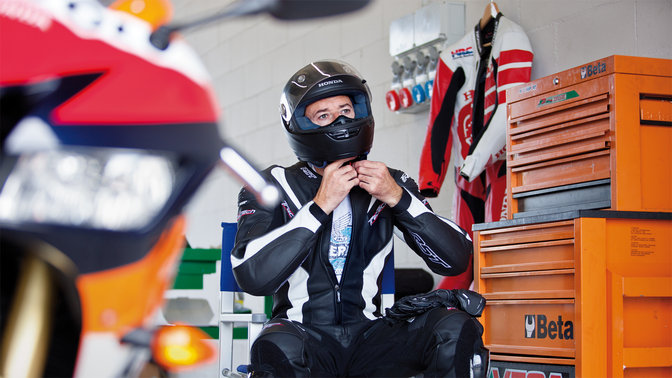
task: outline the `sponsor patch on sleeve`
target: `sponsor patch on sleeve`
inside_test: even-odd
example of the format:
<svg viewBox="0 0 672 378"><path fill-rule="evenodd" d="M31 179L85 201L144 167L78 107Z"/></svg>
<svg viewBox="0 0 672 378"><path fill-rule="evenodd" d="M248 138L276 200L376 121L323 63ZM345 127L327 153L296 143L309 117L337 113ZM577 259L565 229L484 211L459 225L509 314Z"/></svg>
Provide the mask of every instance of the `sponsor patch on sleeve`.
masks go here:
<svg viewBox="0 0 672 378"><path fill-rule="evenodd" d="M250 209L246 210L242 210L238 213L237 220L241 220L240 219L242 216L254 214L257 211L254 209Z"/></svg>

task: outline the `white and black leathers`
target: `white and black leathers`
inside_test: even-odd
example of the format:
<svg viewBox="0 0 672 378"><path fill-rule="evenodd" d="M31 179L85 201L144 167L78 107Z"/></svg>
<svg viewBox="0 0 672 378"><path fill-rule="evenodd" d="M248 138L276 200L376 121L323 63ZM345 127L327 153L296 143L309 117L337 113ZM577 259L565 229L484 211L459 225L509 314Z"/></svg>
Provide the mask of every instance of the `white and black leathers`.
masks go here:
<svg viewBox="0 0 672 378"><path fill-rule="evenodd" d="M357 186L349 193L352 207L352 238L341 282L337 282L335 274L328 260L331 216L326 214L312 201L323 178L313 171L307 163L300 162L290 167L271 166L262 172L263 177L279 186L284 200L272 210L262 207L244 187L239 195L238 233L231 257L234 275L241 289L253 295L274 295L273 318L281 317L316 326L325 325L350 324L374 319L381 316L380 300L382 271L386 260L393 249L394 232L407 243L426 263L431 270L440 275L455 275L465 271L472 251L472 243L467 234L452 222L433 213L418 191L417 184L403 172L390 168L391 175L404 190L400 202L392 209Z"/></svg>

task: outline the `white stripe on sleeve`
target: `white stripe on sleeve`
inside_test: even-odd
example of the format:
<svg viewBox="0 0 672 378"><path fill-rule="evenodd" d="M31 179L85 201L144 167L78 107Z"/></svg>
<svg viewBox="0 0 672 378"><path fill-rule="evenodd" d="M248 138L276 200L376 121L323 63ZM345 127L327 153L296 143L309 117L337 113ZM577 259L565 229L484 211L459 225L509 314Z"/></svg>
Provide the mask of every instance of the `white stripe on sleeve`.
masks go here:
<svg viewBox="0 0 672 378"><path fill-rule="evenodd" d="M314 233L316 233L321 224L313 215L309 210L312 201L310 201L296 215L291 221L280 227L260 237L249 242L245 251L244 257L241 259L231 256L232 267L235 268L247 260L251 258L264 247L276 239L288 232L300 228L305 228Z"/></svg>

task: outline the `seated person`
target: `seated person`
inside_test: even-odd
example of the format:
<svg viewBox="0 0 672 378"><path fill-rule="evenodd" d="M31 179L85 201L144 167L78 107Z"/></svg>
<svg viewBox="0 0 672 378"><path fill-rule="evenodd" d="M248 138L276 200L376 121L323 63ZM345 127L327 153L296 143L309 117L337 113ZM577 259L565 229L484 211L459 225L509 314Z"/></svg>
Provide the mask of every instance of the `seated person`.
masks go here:
<svg viewBox="0 0 672 378"><path fill-rule="evenodd" d="M393 248L394 232L436 273L448 276L462 273L467 267L472 251L472 243L466 232L450 221L435 214L420 194L416 183L402 171L389 168L383 163L365 159L372 146L374 126L368 86L353 67L341 61L318 61L303 67L290 78L281 96L281 118L291 146L300 161L290 167L272 166L261 173L281 190L281 203L273 208L264 208L245 187L240 191L238 229L231 259L235 278L244 291L257 296L274 295L273 314L251 348L251 376L270 377L314 376L318 377L369 376L470 376L472 365L478 365L484 350L481 338L482 328L475 318L458 309L444 306L431 308L419 315L400 322L387 322L380 304L382 270Z"/></svg>

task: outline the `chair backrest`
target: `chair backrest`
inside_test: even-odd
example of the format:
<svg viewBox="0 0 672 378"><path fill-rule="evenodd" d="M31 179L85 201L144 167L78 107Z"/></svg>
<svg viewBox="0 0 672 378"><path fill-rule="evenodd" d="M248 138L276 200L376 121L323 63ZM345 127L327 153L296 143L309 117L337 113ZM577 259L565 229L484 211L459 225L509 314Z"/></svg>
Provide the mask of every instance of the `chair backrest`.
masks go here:
<svg viewBox="0 0 672 378"><path fill-rule="evenodd" d="M234 245L237 228L237 224L235 223L221 222L222 232L221 264L220 285L220 291L227 292L242 292L235 279L232 272L231 258L230 255Z"/></svg>
<svg viewBox="0 0 672 378"><path fill-rule="evenodd" d="M394 251L390 251L390 256L384 267L383 271L382 288L382 294L395 294L395 283L394 260Z"/></svg>
<svg viewBox="0 0 672 378"><path fill-rule="evenodd" d="M234 305L236 293L242 292L233 275L230 255L234 244L237 227L236 223L222 222L222 240L220 274L219 345L220 350L219 363L220 377L231 376L234 366L239 365L233 361L242 362L244 367L249 361L249 352L251 344L261 330L267 318L267 314L261 313L237 312ZM237 358L234 354L234 338L246 339L243 347L236 349L243 354ZM234 333L234 323L238 326L245 324L247 329L245 335L237 337Z"/></svg>
<svg viewBox="0 0 672 378"><path fill-rule="evenodd" d="M381 310L384 315L385 313L385 308L389 308L394 304L395 284L395 277L394 254L394 248L390 253L390 255L383 269L382 286Z"/></svg>

